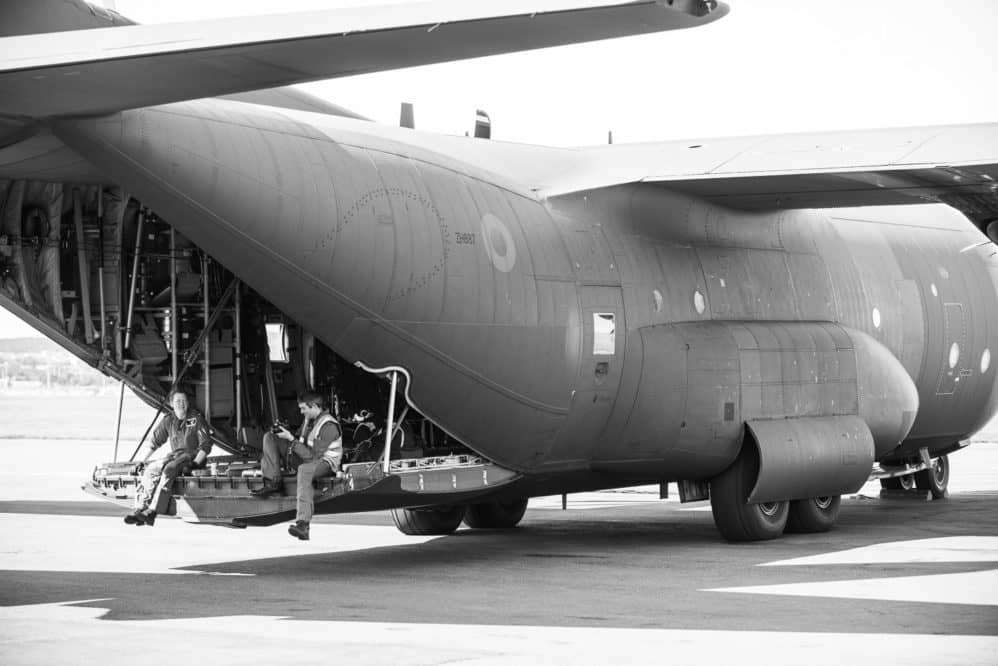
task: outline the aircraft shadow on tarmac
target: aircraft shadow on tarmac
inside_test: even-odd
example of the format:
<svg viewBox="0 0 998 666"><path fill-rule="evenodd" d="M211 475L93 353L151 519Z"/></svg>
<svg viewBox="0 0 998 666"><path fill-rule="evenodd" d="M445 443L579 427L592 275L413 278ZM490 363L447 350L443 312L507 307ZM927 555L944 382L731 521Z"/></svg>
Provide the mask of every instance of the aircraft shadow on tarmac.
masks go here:
<svg viewBox="0 0 998 666"><path fill-rule="evenodd" d="M709 512L661 511L657 505L600 510L590 516L532 509L522 527L511 531L466 530L424 542L366 549L208 563L186 567L203 574L109 574L32 571L3 572L3 605L104 599L88 604L109 609L106 620L258 615L292 618L361 621L701 628L707 623L713 628L839 631L871 631L994 633L994 607L824 598L813 604L799 598L710 592L713 588L967 572L994 569L991 562L762 567L758 564L894 541L996 533L992 502L986 498L960 497L943 502L922 503L850 501L839 528L825 534L789 536L767 543L725 544L716 533ZM324 517L313 526L313 543L335 533L337 517ZM369 523L384 524L384 516L370 516ZM362 521L344 517L347 524Z"/></svg>
<svg viewBox="0 0 998 666"><path fill-rule="evenodd" d="M191 574L138 574L0 570L0 606L93 600L82 605L108 610L101 619L108 622L229 617L237 626L246 615L273 618L272 631L280 635L282 621L323 621L673 629L901 634L996 635L996 607L849 598L803 597L715 592L715 588L897 578L990 571L995 562L869 563L854 565L757 566L779 560L826 554L885 543L954 536L998 535L993 496L957 495L943 502L847 499L837 528L826 534L790 535L765 543L727 544L716 533L710 513L660 503L566 511L530 509L521 528L507 531L466 530L427 541L338 552L314 552L354 525L395 530L385 513L320 516L313 527L312 551L297 553L299 544L278 528L267 535L253 529L234 532L171 522L179 535L202 532L216 535L243 559L190 565ZM289 555L254 559L252 549L239 546L241 537L273 537ZM108 517L123 549L157 533L124 528L117 516ZM151 641L171 641L166 624L149 623L147 635Z"/></svg>

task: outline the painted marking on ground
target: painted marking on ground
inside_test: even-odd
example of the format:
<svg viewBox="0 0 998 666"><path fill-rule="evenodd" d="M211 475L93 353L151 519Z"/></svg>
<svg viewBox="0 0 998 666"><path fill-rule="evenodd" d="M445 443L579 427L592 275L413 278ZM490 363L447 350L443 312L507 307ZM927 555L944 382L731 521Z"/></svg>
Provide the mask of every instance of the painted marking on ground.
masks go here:
<svg viewBox="0 0 998 666"><path fill-rule="evenodd" d="M904 664L993 664L998 650L998 637L906 634L725 631L500 625L471 625L288 620L280 617L251 615L150 620L101 620L105 608L46 604L0 607L0 662L7 664L40 664L51 665L107 662L109 646L139 646L144 663L170 663L178 660L177 645L169 636L182 636L184 654L197 654L199 661L219 666L240 666L277 653L284 663L313 663L334 654L337 662L356 664L378 663L439 665L459 663L480 666L541 663L582 665L661 663L663 654L673 663L720 664L795 664L890 663L897 661L899 644L904 646Z"/></svg>
<svg viewBox="0 0 998 666"><path fill-rule="evenodd" d="M708 589L703 591L814 597L824 597L911 602L998 606L998 569L976 572L866 579Z"/></svg>
<svg viewBox="0 0 998 666"><path fill-rule="evenodd" d="M966 562L998 562L998 537L986 536L960 536L881 543L863 547L823 554L769 562L758 566L790 566L844 564Z"/></svg>

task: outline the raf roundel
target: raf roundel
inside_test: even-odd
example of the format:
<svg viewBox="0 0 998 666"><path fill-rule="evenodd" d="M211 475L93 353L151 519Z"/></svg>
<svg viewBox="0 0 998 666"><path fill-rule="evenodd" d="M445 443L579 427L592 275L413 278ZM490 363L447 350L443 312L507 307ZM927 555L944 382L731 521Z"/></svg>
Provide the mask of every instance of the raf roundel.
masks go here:
<svg viewBox="0 0 998 666"><path fill-rule="evenodd" d="M516 262L516 247L511 234L503 222L493 214L489 213L482 218L481 224L483 243L486 252L495 268L504 273L512 271Z"/></svg>

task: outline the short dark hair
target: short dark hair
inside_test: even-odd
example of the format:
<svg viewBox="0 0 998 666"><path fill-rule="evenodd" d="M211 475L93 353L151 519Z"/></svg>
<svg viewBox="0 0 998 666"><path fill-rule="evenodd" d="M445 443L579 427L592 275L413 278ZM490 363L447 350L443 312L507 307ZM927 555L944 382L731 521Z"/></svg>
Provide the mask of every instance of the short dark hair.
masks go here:
<svg viewBox="0 0 998 666"><path fill-rule="evenodd" d="M169 392L167 396L167 401L172 403L172 399L177 395L183 395L190 400L191 394L190 390L184 387L176 387Z"/></svg>
<svg viewBox="0 0 998 666"><path fill-rule="evenodd" d="M327 404L325 396L317 391L308 390L298 394L297 400L299 404L304 404L321 408L325 408Z"/></svg>

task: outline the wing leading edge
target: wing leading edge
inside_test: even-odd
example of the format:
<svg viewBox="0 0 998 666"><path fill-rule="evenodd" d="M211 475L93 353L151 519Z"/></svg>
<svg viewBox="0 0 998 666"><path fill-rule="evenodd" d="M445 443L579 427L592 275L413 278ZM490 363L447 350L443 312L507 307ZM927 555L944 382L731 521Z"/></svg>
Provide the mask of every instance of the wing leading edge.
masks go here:
<svg viewBox="0 0 998 666"><path fill-rule="evenodd" d="M557 172L534 174L535 189L549 197L631 183L662 187L741 210L827 208L924 203L948 203L982 226L998 218L998 123L972 125L908 128L684 141L652 144L616 145L579 149L561 163Z"/></svg>
<svg viewBox="0 0 998 666"><path fill-rule="evenodd" d="M304 13L158 25L144 25L0 38L0 114L23 118L89 115L318 80L518 51L699 26L726 15L728 7L713 0L646 0L579 7L586 0L507 0L472 4L462 0L438 0L395 6L347 8Z"/></svg>

